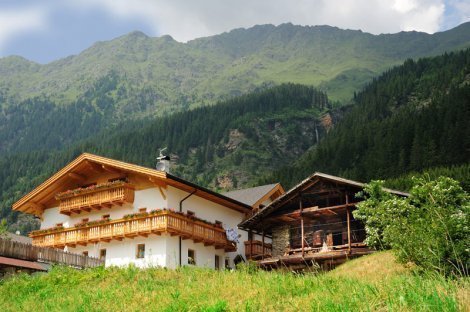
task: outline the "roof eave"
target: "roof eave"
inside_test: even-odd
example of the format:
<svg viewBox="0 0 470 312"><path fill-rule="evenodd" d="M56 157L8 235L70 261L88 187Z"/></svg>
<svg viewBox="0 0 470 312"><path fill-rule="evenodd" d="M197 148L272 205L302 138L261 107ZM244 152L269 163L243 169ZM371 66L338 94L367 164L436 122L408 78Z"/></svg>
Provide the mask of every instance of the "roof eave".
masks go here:
<svg viewBox="0 0 470 312"><path fill-rule="evenodd" d="M16 211L23 211L28 210L25 206L26 204L52 184L72 170L81 163L86 160L117 168L122 169L139 174L143 174L160 179L169 179L200 190L213 196L215 196L228 203L236 210L243 212L250 212L252 208L250 206L228 197L175 176L163 171L159 171L152 169L100 156L87 153L83 153L54 174L49 178L12 205L12 209Z"/></svg>

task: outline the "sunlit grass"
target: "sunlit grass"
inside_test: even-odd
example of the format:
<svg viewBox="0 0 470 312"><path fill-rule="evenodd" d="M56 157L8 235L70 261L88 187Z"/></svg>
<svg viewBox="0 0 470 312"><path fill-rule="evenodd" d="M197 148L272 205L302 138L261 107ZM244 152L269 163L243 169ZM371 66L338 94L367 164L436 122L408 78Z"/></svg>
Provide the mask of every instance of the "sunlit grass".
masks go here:
<svg viewBox="0 0 470 312"><path fill-rule="evenodd" d="M111 268L107 269L99 268L83 271L78 271L66 268L57 268L48 274L33 276L24 275L5 280L0 286L0 311L135 311L139 310L162 311L342 311L453 311L469 309L465 304L468 300L469 280L448 280L436 275L419 275L395 263L391 253L382 253L352 261L329 273L316 275L310 274L300 275L287 272L265 272L246 268L236 271L225 271L219 272L206 269L182 268L175 271L157 268L142 270L132 267L124 269Z"/></svg>

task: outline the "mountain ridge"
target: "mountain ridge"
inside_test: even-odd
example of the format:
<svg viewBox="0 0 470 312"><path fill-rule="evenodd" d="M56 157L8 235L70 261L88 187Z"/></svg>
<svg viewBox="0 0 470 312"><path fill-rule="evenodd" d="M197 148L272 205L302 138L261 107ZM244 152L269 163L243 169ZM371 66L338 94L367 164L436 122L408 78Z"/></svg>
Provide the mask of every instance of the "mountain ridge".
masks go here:
<svg viewBox="0 0 470 312"><path fill-rule="evenodd" d="M215 67L212 73L216 73L222 68L230 73L230 66L238 67L235 75L249 70L243 67L243 61L233 64L236 59L246 57L249 64L255 68L255 77L267 83L271 80L275 83L289 82L304 83L314 85L330 80L342 72L351 68L341 68L327 74L318 68L308 75L305 71L292 81L293 70L302 71L302 66L312 66L305 63L305 56L310 63L319 62L335 50L334 46L340 47L338 40L348 43L347 49L353 48L352 56L360 59L363 50L371 50L373 58L389 58L381 68L373 71L377 74L392 65L409 57L426 56L432 54L441 54L447 49L462 48L468 46L470 41L470 23L465 23L453 29L433 34L418 32L405 32L375 35L357 30L346 30L330 26L302 26L286 23L276 26L270 24L258 25L248 28L239 28L217 35L194 39L182 44L167 35L159 37L150 37L138 30L108 41L99 41L77 55L73 55L45 64L39 64L28 60L28 71L21 74L30 74L39 76L30 78L45 79L40 85L46 95L61 92L66 92L80 79L96 79L111 69L123 70L130 76L140 74L145 77L146 70L141 67L137 74L132 66L150 61L151 68L147 72L159 73L166 66L162 63L162 58L166 58L170 64L192 72L204 74L203 67ZM279 65L300 58L301 65L297 67L295 61L286 68L270 73L263 73L263 66ZM197 59L204 63L199 68L191 66L180 58ZM0 72L6 73L5 68L12 56L0 59ZM26 88L27 97L42 94L39 90L32 88ZM78 77L63 72L63 66L72 66L71 70L79 74ZM6 79L0 79L0 88L4 85ZM218 59L214 62L208 62L207 58ZM450 34L453 39L448 41L445 37ZM134 64L119 64L124 60ZM178 75L168 75L177 81ZM377 49L378 44L385 45L382 49ZM373 67L379 66L376 59ZM261 64L257 67L256 57ZM398 44L403 39L406 44ZM180 78L184 80L192 80L185 77ZM454 38L456 32L460 38ZM318 78L301 76L319 76ZM86 83L80 86L86 89ZM263 55L252 55L256 52ZM271 50L271 55L265 50ZM281 75L287 75L286 80Z"/></svg>

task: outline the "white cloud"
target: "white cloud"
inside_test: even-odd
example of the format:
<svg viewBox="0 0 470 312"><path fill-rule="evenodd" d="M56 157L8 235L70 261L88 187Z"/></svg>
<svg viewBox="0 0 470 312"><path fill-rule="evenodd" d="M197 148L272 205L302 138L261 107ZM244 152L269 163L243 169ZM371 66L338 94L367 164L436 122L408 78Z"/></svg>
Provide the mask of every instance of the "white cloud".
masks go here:
<svg viewBox="0 0 470 312"><path fill-rule="evenodd" d="M42 30L47 27L46 15L46 11L40 8L27 8L20 10L4 10L0 11L0 52L10 39L20 34L33 31Z"/></svg>
<svg viewBox="0 0 470 312"><path fill-rule="evenodd" d="M211 35L240 27L250 27L256 24L263 24L267 23L278 24L286 22L303 25L318 25L325 24L343 28L358 29L376 34L381 33L390 33L406 30L414 30L432 33L440 29L445 8L444 0L289 0L238 0L234 1L206 0L195 1L173 0L74 0L74 5L83 9L99 8L104 10L118 18L128 18L141 19L154 29L154 35L169 34L179 41L186 41L198 37Z"/></svg>
<svg viewBox="0 0 470 312"><path fill-rule="evenodd" d="M433 33L439 30L445 9L444 4L437 4L430 6L424 10L414 11L416 10L411 11L410 15L410 19L404 21L401 26L403 30L408 31L414 30L419 31L424 31L429 33Z"/></svg>

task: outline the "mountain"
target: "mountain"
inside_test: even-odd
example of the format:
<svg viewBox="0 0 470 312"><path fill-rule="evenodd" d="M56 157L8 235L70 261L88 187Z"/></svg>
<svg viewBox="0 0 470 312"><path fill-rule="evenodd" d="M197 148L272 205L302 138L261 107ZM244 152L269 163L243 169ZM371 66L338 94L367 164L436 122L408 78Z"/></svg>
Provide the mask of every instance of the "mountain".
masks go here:
<svg viewBox="0 0 470 312"><path fill-rule="evenodd" d="M395 178L413 171L417 172L436 167L445 167L429 171L431 176L436 176L435 172L458 176L465 187L470 185L469 167L470 151L470 49L467 50L443 55L438 57L407 61L401 66L392 69L377 78L355 97L352 109L345 116L316 147L308 152L294 164L287 166L271 175L268 181L282 181L287 187L304 178L309 172L320 171L364 181L375 179ZM393 185L401 185L395 181ZM457 165L461 166L445 169Z"/></svg>
<svg viewBox="0 0 470 312"><path fill-rule="evenodd" d="M470 46L470 22L450 30L432 35L416 32L376 35L328 26L262 25L246 29L237 29L222 34L181 43L168 36L153 38L139 32L134 32L107 42L98 42L78 55L72 56L43 65L15 56L0 59L0 154L30 151L39 148L60 148L118 124L122 121L172 113L206 105L278 84L290 82L316 86L328 93L333 102L349 100L354 93L375 76L394 65L402 63L405 59L438 54Z"/></svg>
<svg viewBox="0 0 470 312"><path fill-rule="evenodd" d="M431 35L417 32L404 32L376 36L358 31L340 29L328 26L296 26L291 24L254 26L248 29L236 29L227 33L180 43L167 36L152 38L140 32L134 32L107 42L99 42L78 55L69 57L44 65L35 64L19 57L8 57L0 60L0 89L8 89L9 93L23 99L44 95L60 102L76 99L91 89L95 82L111 73L118 75L118 83L110 89L118 94L113 94L118 103L125 106L134 94L150 89L155 97L148 99L151 105L160 108L166 104L175 105L178 99L193 105L213 102L223 96L239 95L264 84L288 82L328 86L329 81L335 79L352 79L353 71L359 71L358 76L341 90L329 90L333 99L350 97L355 88L373 76L408 58L440 54L447 51L470 46L470 23L465 23L451 30Z"/></svg>
<svg viewBox="0 0 470 312"><path fill-rule="evenodd" d="M360 93L351 92L352 103L330 101L324 91L296 84L280 84L290 80L318 85L324 90L335 85L334 96L362 85L375 73L409 57L432 54L468 46L470 41L470 22L449 31L432 35L414 32L375 36L358 31L344 30L326 26L304 27L285 24L277 27L269 25L237 30L180 44L168 36L152 38L137 32L106 42L98 43L81 54L44 65L35 64L19 57L0 58L0 218L6 217L12 230L28 231L36 226L30 217L10 212L11 204L81 152L90 152L152 167L158 149L167 146L175 161L172 172L202 185L221 190L245 187L261 181L281 180L287 187L317 169L361 180L391 177L436 166L449 166L468 162L469 78L469 50L430 59L409 60L374 80Z"/></svg>
<svg viewBox="0 0 470 312"><path fill-rule="evenodd" d="M10 212L11 204L50 175L82 152L86 151L151 167L155 165L155 157L159 148L168 147L173 161L171 172L197 183L217 190L227 190L280 180L288 188L312 172L317 170L361 180L393 178L409 172L438 167L444 168L432 172L450 174L461 179L468 186L470 139L470 49L437 57L406 61L403 65L393 68L374 80L363 91L356 94L353 106L334 107L324 93L311 87L294 84L286 84L254 92L213 105L160 117L126 121L111 129L99 131L91 137L61 150L38 150L0 157L1 218L6 217L11 230L28 231L36 225L28 216Z"/></svg>

